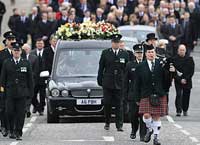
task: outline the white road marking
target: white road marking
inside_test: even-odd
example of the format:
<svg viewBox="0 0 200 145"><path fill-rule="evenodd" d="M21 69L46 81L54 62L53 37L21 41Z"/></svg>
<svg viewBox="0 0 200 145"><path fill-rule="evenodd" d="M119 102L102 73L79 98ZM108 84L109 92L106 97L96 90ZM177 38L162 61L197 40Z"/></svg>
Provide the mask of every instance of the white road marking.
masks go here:
<svg viewBox="0 0 200 145"><path fill-rule="evenodd" d="M190 137L190 140L191 138L192 142L196 142L196 143L200 141L198 139L194 137Z"/></svg>
<svg viewBox="0 0 200 145"><path fill-rule="evenodd" d="M16 145L20 142L13 142L9 145Z"/></svg>
<svg viewBox="0 0 200 145"><path fill-rule="evenodd" d="M30 128L32 125L32 123L28 123L23 127L28 128Z"/></svg>
<svg viewBox="0 0 200 145"><path fill-rule="evenodd" d="M174 123L174 121L172 117L168 115L167 114L167 119L170 123Z"/></svg>
<svg viewBox="0 0 200 145"><path fill-rule="evenodd" d="M189 136L191 134L189 132L185 130L181 130L181 133L182 131L185 135Z"/></svg>
<svg viewBox="0 0 200 145"><path fill-rule="evenodd" d="M113 142L114 141L114 137L112 136L103 136L104 140L107 141L112 141Z"/></svg>
<svg viewBox="0 0 200 145"><path fill-rule="evenodd" d="M183 127L177 124L174 124L174 126L180 129L184 128Z"/></svg>
<svg viewBox="0 0 200 145"><path fill-rule="evenodd" d="M30 122L35 122L37 118L38 117L34 116L30 119Z"/></svg>

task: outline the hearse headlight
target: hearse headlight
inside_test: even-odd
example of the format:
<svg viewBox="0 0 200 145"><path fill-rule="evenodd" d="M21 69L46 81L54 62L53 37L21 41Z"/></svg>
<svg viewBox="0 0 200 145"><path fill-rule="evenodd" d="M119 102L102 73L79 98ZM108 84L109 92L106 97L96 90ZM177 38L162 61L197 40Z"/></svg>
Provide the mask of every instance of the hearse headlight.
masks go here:
<svg viewBox="0 0 200 145"><path fill-rule="evenodd" d="M60 95L60 91L57 89L52 89L51 91L51 95L54 97L58 97Z"/></svg>
<svg viewBox="0 0 200 145"><path fill-rule="evenodd" d="M68 90L63 90L62 89L61 94L63 97L67 97L69 94Z"/></svg>

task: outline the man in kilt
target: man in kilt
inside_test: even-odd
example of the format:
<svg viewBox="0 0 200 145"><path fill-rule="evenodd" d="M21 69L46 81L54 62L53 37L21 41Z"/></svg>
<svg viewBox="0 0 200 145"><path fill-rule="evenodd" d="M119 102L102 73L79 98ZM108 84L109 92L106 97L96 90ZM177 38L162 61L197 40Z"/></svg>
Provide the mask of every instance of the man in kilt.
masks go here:
<svg viewBox="0 0 200 145"><path fill-rule="evenodd" d="M151 44L145 49L146 60L144 61L136 67L136 69L135 73L136 77L134 89L134 96L138 105L139 105L139 114L143 114L143 120L146 125L147 129L147 132L144 138L144 142L149 142L151 139L151 135L154 134L154 138L153 143L155 145L161 145L158 138L159 133L161 126L161 122L160 117L166 116L168 112L167 99L166 94L163 88L163 85L164 69L157 58L156 60L156 53L154 48ZM156 96L152 98L151 96ZM157 102L156 104L152 102Z"/></svg>

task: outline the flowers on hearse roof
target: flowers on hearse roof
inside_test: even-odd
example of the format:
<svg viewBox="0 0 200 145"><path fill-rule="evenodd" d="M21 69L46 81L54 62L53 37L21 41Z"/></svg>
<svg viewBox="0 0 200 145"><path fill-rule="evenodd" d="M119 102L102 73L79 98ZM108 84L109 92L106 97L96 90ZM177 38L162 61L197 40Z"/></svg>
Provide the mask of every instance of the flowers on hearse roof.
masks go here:
<svg viewBox="0 0 200 145"><path fill-rule="evenodd" d="M93 23L90 21L86 21L88 22L80 23L66 23L65 25L61 25L56 32L56 37L57 35L58 39L66 40L81 39L110 39L113 34L119 34L119 32L117 28L113 25L111 23L107 23L103 21L97 23Z"/></svg>

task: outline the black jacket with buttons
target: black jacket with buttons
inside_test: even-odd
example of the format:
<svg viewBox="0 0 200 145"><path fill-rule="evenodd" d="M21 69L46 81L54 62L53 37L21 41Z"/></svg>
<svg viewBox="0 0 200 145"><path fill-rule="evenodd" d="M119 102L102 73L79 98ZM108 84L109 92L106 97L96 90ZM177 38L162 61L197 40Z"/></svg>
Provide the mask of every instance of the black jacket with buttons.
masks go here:
<svg viewBox="0 0 200 145"><path fill-rule="evenodd" d="M120 48L116 57L112 49L113 48L109 48L102 51L101 57L99 63L98 77L97 78L98 84L104 88L111 89L117 89L121 90L123 88L124 78L124 74L127 61L128 63L129 57L129 56L127 52L121 49Z"/></svg>
<svg viewBox="0 0 200 145"><path fill-rule="evenodd" d="M148 97L154 93L160 95L158 96L162 96L166 95L165 91L163 87L163 84L164 70L159 61L159 60L156 59L155 64L154 70L155 71L151 72L149 67L148 64L147 60L143 61L141 64L136 67L136 73L135 71L136 77L134 88L134 96L136 100L136 102L139 102L141 98L143 98Z"/></svg>
<svg viewBox="0 0 200 145"><path fill-rule="evenodd" d="M1 72L1 85L4 87L5 97L10 98L15 98L32 97L33 95L33 79L31 66L29 62L25 59L21 58L18 64L15 64L15 62L13 58L7 58L3 63L2 69Z"/></svg>

